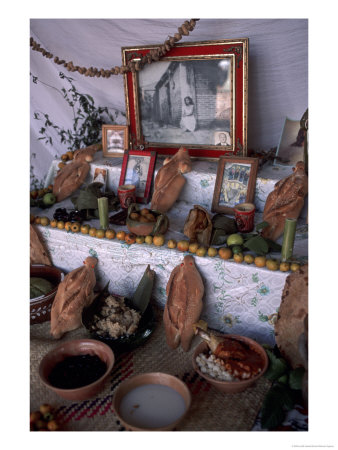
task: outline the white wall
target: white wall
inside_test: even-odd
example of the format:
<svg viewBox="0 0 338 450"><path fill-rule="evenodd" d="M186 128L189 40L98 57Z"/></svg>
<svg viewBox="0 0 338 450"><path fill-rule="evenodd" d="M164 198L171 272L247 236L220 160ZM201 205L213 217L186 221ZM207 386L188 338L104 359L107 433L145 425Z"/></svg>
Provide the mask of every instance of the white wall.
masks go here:
<svg viewBox="0 0 338 450"><path fill-rule="evenodd" d="M183 37L182 42L238 38L249 37L249 103L248 126L248 147L254 149L269 149L277 145L285 118L300 119L308 105L308 21L304 19L201 19L190 36ZM32 37L55 56L80 66L104 68L110 68L121 64L121 47L162 43L169 35L173 35L185 19L32 19L30 32ZM93 78L85 77L76 72L70 73L37 52L31 51L30 72L46 84L60 89L63 85L58 75L59 71L64 71L66 75L71 76L78 90L93 96L96 104L125 112L123 79L121 75L108 78ZM31 82L31 156L35 177L42 179L55 155L61 155L65 150L56 140L53 149L37 140L41 123L32 119L34 111L41 111L49 114L54 122L71 128L72 123L72 115L59 93L51 87ZM123 124L123 117L118 121Z"/></svg>

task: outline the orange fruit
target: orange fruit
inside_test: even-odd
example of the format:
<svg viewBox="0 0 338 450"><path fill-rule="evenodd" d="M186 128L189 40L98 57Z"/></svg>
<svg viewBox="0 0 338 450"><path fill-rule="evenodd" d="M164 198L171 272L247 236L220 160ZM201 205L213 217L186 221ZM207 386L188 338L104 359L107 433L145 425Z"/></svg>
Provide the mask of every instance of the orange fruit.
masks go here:
<svg viewBox="0 0 338 450"><path fill-rule="evenodd" d="M96 231L97 231L95 227L91 227L89 230L88 234L92 237L95 237L96 235Z"/></svg>
<svg viewBox="0 0 338 450"><path fill-rule="evenodd" d="M140 214L139 214L136 212L132 212L129 217L131 220L136 220L136 221L140 218Z"/></svg>
<svg viewBox="0 0 338 450"><path fill-rule="evenodd" d="M48 217L41 217L40 222L41 225L45 226L49 225L50 221Z"/></svg>
<svg viewBox="0 0 338 450"><path fill-rule="evenodd" d="M143 236L137 236L136 239L136 243L141 244L143 244L145 241L145 237Z"/></svg>
<svg viewBox="0 0 338 450"><path fill-rule="evenodd" d="M300 268L300 264L296 263L292 263L290 267L291 271L295 272L299 270Z"/></svg>
<svg viewBox="0 0 338 450"><path fill-rule="evenodd" d="M65 227L65 223L62 221L58 221L57 224L57 228L60 229L64 229Z"/></svg>
<svg viewBox="0 0 338 450"><path fill-rule="evenodd" d="M125 238L125 242L130 245L135 243L136 241L136 235L135 235L131 233L127 234L126 234Z"/></svg>
<svg viewBox="0 0 338 450"><path fill-rule="evenodd" d="M167 247L171 249L173 249L177 247L177 243L176 240L172 239L170 239L167 244Z"/></svg>
<svg viewBox="0 0 338 450"><path fill-rule="evenodd" d="M290 270L290 264L286 262L281 262L279 266L279 270L283 272L286 272Z"/></svg>
<svg viewBox="0 0 338 450"><path fill-rule="evenodd" d="M185 240L182 240L177 243L177 249L181 251L188 251L189 247L189 242Z"/></svg>
<svg viewBox="0 0 338 450"><path fill-rule="evenodd" d="M73 160L74 156L74 152L72 151L67 151L66 154L69 160Z"/></svg>
<svg viewBox="0 0 338 450"><path fill-rule="evenodd" d="M203 247L199 247L196 251L196 255L200 257L204 257L206 254L207 250L206 248L202 246Z"/></svg>
<svg viewBox="0 0 338 450"><path fill-rule="evenodd" d="M116 235L116 234L115 230L111 229L107 229L105 232L105 237L108 239L114 239Z"/></svg>
<svg viewBox="0 0 338 450"><path fill-rule="evenodd" d="M85 224L81 225L81 226L80 230L82 234L88 234L90 229L90 226L88 224Z"/></svg>
<svg viewBox="0 0 338 450"><path fill-rule="evenodd" d="M72 222L68 221L64 223L66 224L65 225L64 228L68 231L70 231L71 230Z"/></svg>
<svg viewBox="0 0 338 450"><path fill-rule="evenodd" d="M116 234L116 238L120 240L124 241L125 239L126 234L125 231L118 231Z"/></svg>
<svg viewBox="0 0 338 450"><path fill-rule="evenodd" d="M61 162L58 164L58 168L61 169L65 167L67 165L63 162Z"/></svg>
<svg viewBox="0 0 338 450"><path fill-rule="evenodd" d="M67 154L63 154L62 156L61 154L61 159L64 163L65 162L69 159Z"/></svg>
<svg viewBox="0 0 338 450"><path fill-rule="evenodd" d="M267 259L266 262L266 268L269 270L275 271L278 270L279 266L276 260L271 259Z"/></svg>
<svg viewBox="0 0 338 450"><path fill-rule="evenodd" d="M244 261L248 264L252 264L254 261L254 259L253 255L249 254L246 254L244 257Z"/></svg>
<svg viewBox="0 0 338 450"><path fill-rule="evenodd" d="M105 230L103 229L100 229L96 230L96 237L99 238L104 238L105 236Z"/></svg>
<svg viewBox="0 0 338 450"><path fill-rule="evenodd" d="M189 245L189 249L188 247L189 252L194 253L196 253L197 250L199 246L200 245L196 242L191 243Z"/></svg>
<svg viewBox="0 0 338 450"><path fill-rule="evenodd" d="M151 235L147 235L145 238L145 243L149 245L151 245L153 242L153 237Z"/></svg>
<svg viewBox="0 0 338 450"><path fill-rule="evenodd" d="M266 257L264 256L257 256L256 258L255 256L254 262L257 267L265 267L266 261Z"/></svg>
<svg viewBox="0 0 338 450"><path fill-rule="evenodd" d="M213 247L209 247L207 253L209 257L215 257L217 254L217 249Z"/></svg>
<svg viewBox="0 0 338 450"><path fill-rule="evenodd" d="M71 225L71 231L74 233L78 233L80 230L81 226L79 222L73 222Z"/></svg>
<svg viewBox="0 0 338 450"><path fill-rule="evenodd" d="M36 216L34 220L35 225L36 224L40 224L41 222L41 217L40 216Z"/></svg>
<svg viewBox="0 0 338 450"><path fill-rule="evenodd" d="M159 234L160 235L155 235L153 238L153 244L156 246L160 246L164 245L164 242L165 240L163 235Z"/></svg>
<svg viewBox="0 0 338 450"><path fill-rule="evenodd" d="M232 250L230 248L226 247L221 247L218 251L219 257L225 260L226 260L230 259L232 256Z"/></svg>
<svg viewBox="0 0 338 450"><path fill-rule="evenodd" d="M238 263L242 263L244 259L244 257L242 253L235 253L233 256L235 262Z"/></svg>
<svg viewBox="0 0 338 450"><path fill-rule="evenodd" d="M52 219L54 220L50 221L50 226L54 228L58 227L57 226L57 220L56 219Z"/></svg>

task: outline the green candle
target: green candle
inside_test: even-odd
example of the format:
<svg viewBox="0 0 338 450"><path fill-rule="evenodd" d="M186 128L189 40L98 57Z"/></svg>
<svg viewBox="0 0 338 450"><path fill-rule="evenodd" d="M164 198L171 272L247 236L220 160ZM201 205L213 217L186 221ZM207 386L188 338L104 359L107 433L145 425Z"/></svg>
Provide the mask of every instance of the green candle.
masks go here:
<svg viewBox="0 0 338 450"><path fill-rule="evenodd" d="M100 197L102 198L98 198L98 209L99 213L100 227L105 230L108 228L108 198L106 197Z"/></svg>
<svg viewBox="0 0 338 450"><path fill-rule="evenodd" d="M284 261L288 260L292 257L295 235L296 231L297 219L288 219L288 217L285 221L284 229L284 233L281 254L281 260Z"/></svg>

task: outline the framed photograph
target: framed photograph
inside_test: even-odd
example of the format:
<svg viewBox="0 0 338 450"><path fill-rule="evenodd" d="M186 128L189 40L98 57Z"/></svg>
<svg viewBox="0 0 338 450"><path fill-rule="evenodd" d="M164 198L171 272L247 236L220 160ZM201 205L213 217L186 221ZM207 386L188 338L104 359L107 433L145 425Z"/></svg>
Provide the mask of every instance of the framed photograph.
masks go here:
<svg viewBox="0 0 338 450"><path fill-rule="evenodd" d="M217 174L212 204L212 211L227 214L234 214L234 207L238 204L245 202L253 203L254 199L256 181L258 166L258 158L232 157L221 156L218 163Z"/></svg>
<svg viewBox="0 0 338 450"><path fill-rule="evenodd" d="M104 193L106 187L107 179L107 173L108 173L107 169L96 167L94 171L92 182L95 183L101 183L102 185L101 189Z"/></svg>
<svg viewBox="0 0 338 450"><path fill-rule="evenodd" d="M151 64L145 64L141 70L124 74L127 119L130 130L131 141L135 148L146 148L159 154L173 155L181 145L188 149L191 157L217 158L222 155L237 155L246 156L247 152L248 38L244 39L197 42L176 45L158 61ZM143 47L122 47L123 66L132 61L137 61L157 46L147 46Z"/></svg>
<svg viewBox="0 0 338 450"><path fill-rule="evenodd" d="M305 131L301 127L299 120L292 120L286 117L285 120L278 147L276 153L276 157L274 161L274 165L291 166L295 166L298 161L304 161L304 151Z"/></svg>
<svg viewBox="0 0 338 450"><path fill-rule="evenodd" d="M155 167L156 157L156 152L152 151L146 151L130 150L125 152L123 160L119 185L130 184L135 185L136 189L136 200L140 203L148 203L150 199L151 186Z"/></svg>
<svg viewBox="0 0 338 450"><path fill-rule="evenodd" d="M124 151L128 149L128 126L112 125L103 124L102 127L102 141L103 155L106 157L123 157Z"/></svg>

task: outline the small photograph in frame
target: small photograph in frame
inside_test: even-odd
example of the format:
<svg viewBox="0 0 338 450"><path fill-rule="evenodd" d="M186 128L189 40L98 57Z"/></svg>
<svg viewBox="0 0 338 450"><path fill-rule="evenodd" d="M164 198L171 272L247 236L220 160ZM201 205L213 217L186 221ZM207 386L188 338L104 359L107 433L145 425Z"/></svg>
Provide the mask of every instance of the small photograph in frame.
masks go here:
<svg viewBox="0 0 338 450"><path fill-rule="evenodd" d="M123 157L124 151L128 149L128 126L112 125L103 124L102 127L102 141L103 155L106 157Z"/></svg>
<svg viewBox="0 0 338 450"><path fill-rule="evenodd" d="M305 131L301 128L299 120L292 120L286 117L285 120L278 147L276 153L276 157L274 161L274 165L291 166L295 166L298 161L304 161L304 149Z"/></svg>
<svg viewBox="0 0 338 450"><path fill-rule="evenodd" d="M217 174L212 204L212 211L215 212L233 215L234 213L234 207L238 204L245 202L252 203L254 200L255 188L258 166L258 158L233 157L221 156L218 163Z"/></svg>
<svg viewBox="0 0 338 450"><path fill-rule="evenodd" d="M92 182L95 183L101 183L102 185L101 190L104 191L106 187L107 179L107 169L96 167L94 171Z"/></svg>
<svg viewBox="0 0 338 450"><path fill-rule="evenodd" d="M124 155L119 185L128 184L136 185L136 200L140 203L148 203L150 199L151 186L155 167L156 157L156 152L150 151L127 150Z"/></svg>
<svg viewBox="0 0 338 450"><path fill-rule="evenodd" d="M215 133L214 136L214 145L221 146L230 146L231 144L231 139L230 134L229 132L224 130L225 131L220 131Z"/></svg>

